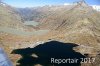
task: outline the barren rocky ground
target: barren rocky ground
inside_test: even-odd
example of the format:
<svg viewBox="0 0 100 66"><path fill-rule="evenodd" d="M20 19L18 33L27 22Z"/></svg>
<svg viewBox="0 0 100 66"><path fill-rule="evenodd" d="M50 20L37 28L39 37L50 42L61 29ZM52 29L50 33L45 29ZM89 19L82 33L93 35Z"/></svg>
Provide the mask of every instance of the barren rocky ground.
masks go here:
<svg viewBox="0 0 100 66"><path fill-rule="evenodd" d="M80 63L80 65L75 65L78 66L99 66L100 64L100 12L99 12L95 10L90 6L86 4L86 3L82 1L83 2L79 2L75 5L71 5L65 6L64 5L58 6L48 6L32 8L28 9L14 8L8 5L4 6L1 3L0 6L0 47L3 48L8 55L12 62L13 62L14 66L18 65L19 66L24 66L19 63L18 64L18 60L24 57L25 54L26 54L25 58L26 57L28 56L27 48L33 49L29 51L36 50L37 54L33 53L28 55L33 55L31 56L37 58L39 57L37 55L40 55L40 59L40 60L42 59L41 57L45 58L40 51L38 51L34 48L38 48L43 45L46 48L44 45L47 44L47 45L51 43L50 47L52 45L52 41L57 41L55 44L57 43L61 46L64 44L69 45L65 47L68 48L68 47L71 49L64 50L63 50L66 56L68 51L69 50L74 53L77 54L77 53L87 58L95 58L95 61L92 63ZM55 65L43 62L44 63L37 61L40 62L29 66L60 66L62 65ZM38 22L38 25L25 25L24 21L33 21ZM25 50L26 48L26 52L24 55L16 52L14 53L13 51L18 49L21 50ZM68 44L76 44L77 46L72 47ZM58 47L57 49L61 49L61 47ZM46 51L42 51L43 49L40 50L43 52L47 52ZM28 10L29 13L25 14ZM48 50L48 52L49 52L48 48L44 50ZM54 51L56 52L60 52L60 50L58 51ZM50 48L50 52L52 48L53 47ZM39 54L38 53L39 52L41 53ZM93 60L91 59L90 59L91 61ZM56 47L55 45L54 47ZM54 50L56 50L55 48ZM30 65L26 65L28 66ZM69 53L70 55L70 52ZM45 65L46 64L48 65Z"/></svg>

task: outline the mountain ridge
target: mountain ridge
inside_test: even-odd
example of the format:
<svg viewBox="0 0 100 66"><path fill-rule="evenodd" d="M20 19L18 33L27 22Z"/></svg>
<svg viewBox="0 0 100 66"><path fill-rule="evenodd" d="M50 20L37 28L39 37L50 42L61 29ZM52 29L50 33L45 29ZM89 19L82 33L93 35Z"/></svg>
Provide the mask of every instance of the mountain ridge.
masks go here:
<svg viewBox="0 0 100 66"><path fill-rule="evenodd" d="M22 24L26 21L35 21L39 23L33 30L27 33L33 33L35 28L38 28L36 31L35 35L27 36L13 35L11 33L12 29L9 33L10 34L0 33L0 41L2 41L3 46L6 47L6 51L11 50L8 52L10 57L13 61L15 63L17 62L15 61L21 56L17 56L17 59L14 57L17 55L12 56L11 54L10 56L10 52L16 48L23 48L31 46L32 48L32 45L35 45L35 42L41 44L43 43L38 41L42 41L45 42L54 40L56 41L60 41L66 43L73 43L79 45L79 46L74 48L75 51L80 52L83 56L88 55L87 59L88 58L92 58L90 57L96 58L100 58L100 57L97 56L100 54L100 19L100 12L99 12L95 10L90 6L84 2L84 0L81 1L76 3L77 4L71 5L67 5L51 6L47 6L31 8L15 8L9 7L9 8L2 5L0 5L0 27L8 27L18 29L22 29L22 30L26 28L24 24ZM83 64L80 66L92 66L100 64L99 59L97 59L95 63L89 65L89 64ZM36 35L39 34L42 32L37 32L40 30L48 30L48 32L44 34L40 35ZM21 34L22 34L27 31L23 31L25 32L21 32ZM29 31L30 29L27 25L28 29ZM13 29L15 33L16 30ZM26 32L25 34L27 34ZM16 18L17 17L19 18Z"/></svg>

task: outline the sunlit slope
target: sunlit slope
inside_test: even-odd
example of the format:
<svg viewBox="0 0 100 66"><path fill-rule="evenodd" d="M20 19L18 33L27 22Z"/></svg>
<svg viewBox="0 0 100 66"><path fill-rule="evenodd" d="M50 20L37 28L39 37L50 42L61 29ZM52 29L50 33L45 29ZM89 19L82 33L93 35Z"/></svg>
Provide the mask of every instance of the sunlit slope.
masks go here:
<svg viewBox="0 0 100 66"><path fill-rule="evenodd" d="M60 8L56 6L56 9L54 11L52 10L54 8L50 9L51 7L48 7L49 10L44 13L50 13L50 15L49 15L43 19L39 19L42 21L40 25L39 26L40 29L49 29L53 31L47 35L49 36L46 36L51 38L49 39L61 40L67 42L75 43L78 44L82 45L98 47L100 43L100 12L98 12L92 8L92 7L88 5L84 2L79 2L81 3L77 3L77 4L70 7L70 9L68 9L68 6L63 6L65 7L61 6L62 7L64 8ZM57 13L53 14L52 13L52 12L56 11L55 12ZM55 9L55 6L54 7ZM50 12L51 11L51 14Z"/></svg>
<svg viewBox="0 0 100 66"><path fill-rule="evenodd" d="M21 21L21 17L15 12L13 8L6 4L4 5L0 4L0 26L7 27L15 28L18 29L22 29L23 25Z"/></svg>
<svg viewBox="0 0 100 66"><path fill-rule="evenodd" d="M82 27L86 27L87 25L87 27L91 26L94 27L91 25L94 25L98 27L99 28L100 21L99 23L100 15L100 13L92 9L94 8L90 7L92 6L84 5L84 3L80 3L82 4L72 5L74 6L71 5L69 9L68 6L61 6L59 7L60 6L57 7L58 6L50 7L48 7L49 10L47 10L49 11L45 10L46 16L49 12L50 13L47 17L41 18L40 21L42 21L42 25L41 23L40 28L46 28L56 30L64 30L73 29L73 26L75 28ZM45 8L46 10L46 7L44 7ZM62 7L63 8L59 8L61 7ZM56 9L54 8L56 7ZM51 14L50 12L51 10ZM57 13L54 13L55 12ZM75 26L76 25L78 26Z"/></svg>

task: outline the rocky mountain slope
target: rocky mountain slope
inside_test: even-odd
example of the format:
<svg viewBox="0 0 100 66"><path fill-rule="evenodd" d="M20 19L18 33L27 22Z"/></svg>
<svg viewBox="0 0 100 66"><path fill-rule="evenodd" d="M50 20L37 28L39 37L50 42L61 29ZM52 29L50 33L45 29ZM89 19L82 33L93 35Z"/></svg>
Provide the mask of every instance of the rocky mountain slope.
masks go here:
<svg viewBox="0 0 100 66"><path fill-rule="evenodd" d="M100 23L99 18L100 20L100 12L99 12L95 10L84 1L79 1L81 2L78 2L72 5L68 5L54 6L46 6L42 7L32 8L31 9L29 13L31 13L31 19L35 21L40 22L40 23L37 27L40 29L48 29L51 31L48 34L44 35L43 35L42 39L46 40L49 39L53 40L62 41L68 43L75 43L79 45L79 46L75 48L76 51L82 53L84 56L84 54L88 54L90 57L94 57L95 55L95 58L99 57L98 55L100 51ZM96 62L97 66L99 64L98 60L96 60L97 64ZM25 14L21 12L23 11L18 12L22 14ZM40 39L42 38L38 37L39 40L42 40ZM25 11L23 8L22 10L25 12ZM25 16L24 16L24 17L28 18ZM92 64L88 65L91 66L91 65ZM27 13L27 8L26 11Z"/></svg>
<svg viewBox="0 0 100 66"><path fill-rule="evenodd" d="M51 39L60 40L66 42L75 43L81 45L93 47L95 50L95 52L98 52L100 49L99 50L100 42L100 20L99 22L100 17L100 13L94 10L92 10L94 9L85 3L86 2L81 1L83 2L79 2L68 10L63 10L60 12L59 13L57 9L58 14L51 16L49 16L43 20L43 21L39 27L43 29L43 28L45 29L47 29L45 28L50 29L55 32L58 31L58 32L53 35L52 36L53 32L51 32L52 37L51 38ZM85 51L82 53L86 54L85 53L87 50L88 49L82 49ZM81 47L80 50L82 50ZM92 54L91 52L90 54Z"/></svg>
<svg viewBox="0 0 100 66"><path fill-rule="evenodd" d="M22 23L21 18L18 13L16 13L14 9L12 9L14 8L2 2L0 4L0 27L7 27L11 28L20 29L22 30L24 26Z"/></svg>
<svg viewBox="0 0 100 66"><path fill-rule="evenodd" d="M7 6L0 4L0 27L7 27L21 29L26 28L23 26L25 26L22 21L35 21L39 22L39 25L35 26L39 29L36 30L50 30L46 33L38 36L38 32L35 33L37 34L30 36L26 36L28 37L18 35L18 36L13 35L9 34L5 34L5 33L0 34L0 42L2 42L6 48L5 49L10 56L11 60L16 63L16 59L17 60L19 56L17 55L12 55L9 53L13 50L17 48L21 48L32 47L34 43L34 47L36 42L38 46L42 42L46 43L45 42L54 40L59 41L66 43L74 43L79 45L79 46L74 48L75 51L80 53L85 56L86 54L86 57L91 58L91 57L96 58L95 63L91 64L82 64L82 66L92 66L96 65L98 66L100 63L99 61L98 63L100 56L100 20L100 12L99 12L95 10L90 6L83 1L81 1L71 5L67 5L51 6L47 6L31 8L15 8L13 9L9 6ZM9 49L10 52L8 52ZM17 58L14 57L17 56ZM38 42L41 41L40 43ZM30 29L29 27L28 29ZM41 33L40 31L39 33Z"/></svg>

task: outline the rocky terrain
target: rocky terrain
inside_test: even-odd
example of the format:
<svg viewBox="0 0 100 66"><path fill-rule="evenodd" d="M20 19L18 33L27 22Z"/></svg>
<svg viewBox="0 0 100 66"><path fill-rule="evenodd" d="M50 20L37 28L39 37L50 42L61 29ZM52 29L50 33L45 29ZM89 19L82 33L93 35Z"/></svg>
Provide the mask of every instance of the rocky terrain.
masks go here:
<svg viewBox="0 0 100 66"><path fill-rule="evenodd" d="M92 8L92 7L85 3L85 1L80 1L72 5L68 5L50 6L37 7L29 8L15 8L10 6L6 4L4 5L0 4L0 47L4 48L12 62L13 62L14 66L17 64L18 59L22 58L21 57L21 55L17 54L11 54L12 51L16 49L22 49L30 47L30 48L34 48L41 44L43 44L47 42L56 41L62 42L66 44L67 43L73 43L79 45L75 47L74 46L73 50L80 53L84 56L88 58L94 58L96 59L94 63L81 63L81 66L99 66L100 64L100 27L100 12L97 11ZM31 26L31 27L24 24L25 22L26 21L35 21L39 23L39 24L35 26ZM37 64L37 66L42 66L39 64ZM38 56L34 55L32 56L36 56L36 57ZM50 66L55 66L53 65L52 65Z"/></svg>
<svg viewBox="0 0 100 66"><path fill-rule="evenodd" d="M21 19L19 15L15 13L14 9L8 5L0 3L0 27L4 26L2 27L6 26L4 27L10 27L18 29L21 29L23 25L22 24ZM19 27L21 28L18 28Z"/></svg>

